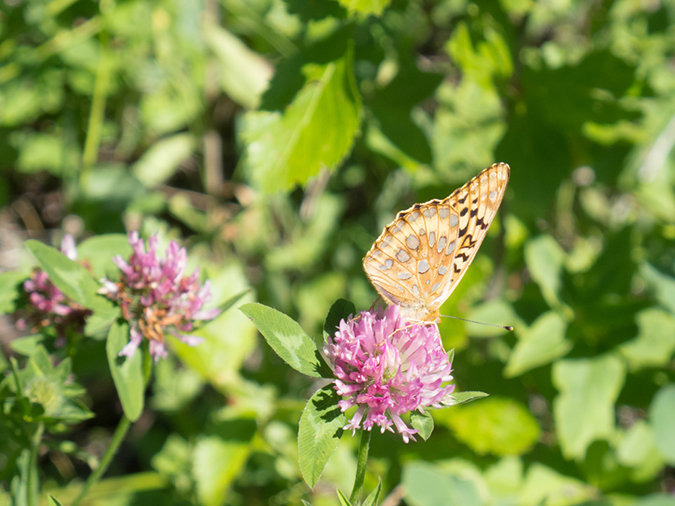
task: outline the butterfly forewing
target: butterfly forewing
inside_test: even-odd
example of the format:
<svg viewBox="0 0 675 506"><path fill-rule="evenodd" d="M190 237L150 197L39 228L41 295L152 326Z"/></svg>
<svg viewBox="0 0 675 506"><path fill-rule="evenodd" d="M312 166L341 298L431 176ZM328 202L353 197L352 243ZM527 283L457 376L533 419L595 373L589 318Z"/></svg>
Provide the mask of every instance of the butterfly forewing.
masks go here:
<svg viewBox="0 0 675 506"><path fill-rule="evenodd" d="M433 321L437 318L439 309L452 292L472 261L503 198L510 171L507 164L500 163L489 167L442 201L434 200L414 206L399 213L394 221L385 228L364 259L364 268L373 285L387 303L399 305L404 316L417 321Z"/></svg>

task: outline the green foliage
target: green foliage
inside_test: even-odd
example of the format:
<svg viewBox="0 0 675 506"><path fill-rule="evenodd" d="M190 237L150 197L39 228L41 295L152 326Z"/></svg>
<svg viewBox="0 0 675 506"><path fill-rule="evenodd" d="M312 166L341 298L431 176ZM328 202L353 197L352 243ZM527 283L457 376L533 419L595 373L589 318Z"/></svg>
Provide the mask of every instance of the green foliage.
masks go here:
<svg viewBox="0 0 675 506"><path fill-rule="evenodd" d="M129 326L126 322L122 323L115 322L110 328L106 341L106 352L111 374L125 415L130 421L136 421L143 412L145 384L143 372L143 352L140 348L131 356L120 357L120 353L129 340Z"/></svg>
<svg viewBox="0 0 675 506"><path fill-rule="evenodd" d="M317 483L328 460L335 451L342 434L342 429L346 423L346 418L337 405L338 397L331 384L316 392L308 402L302 413L298 433L298 450L299 464L304 478L308 485L313 488Z"/></svg>
<svg viewBox="0 0 675 506"><path fill-rule="evenodd" d="M363 255L395 213L417 202L442 198L494 161L508 162L513 170L504 203L469 271L443 308L442 313L515 328L513 332L444 318L439 325L446 348L454 348L455 405L490 394L487 399L410 418L423 437L405 446L394 435L374 433L364 489L372 492L365 504L400 497L408 504L672 506L675 433L673 399L675 343L675 76L673 62L675 8L670 0L643 5L629 0L597 3L505 1L274 0L65 2L4 2L0 14L0 310L3 339L0 430L0 502L71 504L111 437L114 423L124 414L137 421L107 476L89 492L96 504L345 504L356 464L352 437L335 438L342 414L320 401L335 394L321 380L332 376L317 350L342 318L371 306L377 295L360 268ZM191 265L212 281L213 305L230 309L194 333L206 340L193 348L167 335L171 358L154 365L149 388L145 389L140 350L131 360L117 355L130 337L117 309L97 293L100 277L118 278L112 256L131 254L124 231L133 229L180 241L190 249ZM38 335L13 329L27 306L23 283L37 265L65 295L92 311L83 335L43 327ZM67 230L78 237L78 262L73 262L52 247ZM295 444L299 420L303 447Z"/></svg>

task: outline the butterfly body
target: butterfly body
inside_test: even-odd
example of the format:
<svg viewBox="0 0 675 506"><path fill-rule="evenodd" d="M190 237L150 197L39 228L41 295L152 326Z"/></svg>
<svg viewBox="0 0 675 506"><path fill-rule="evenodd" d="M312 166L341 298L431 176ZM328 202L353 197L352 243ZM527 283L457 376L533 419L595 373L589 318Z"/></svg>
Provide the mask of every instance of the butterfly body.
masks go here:
<svg viewBox="0 0 675 506"><path fill-rule="evenodd" d="M364 258L363 263L366 274L377 291L388 304L398 305L403 316L414 322L436 322L439 316L439 310L462 278L481 244L503 198L510 174L510 167L504 163L497 163L486 169L443 200L436 199L413 206L398 213L394 221L386 227Z"/></svg>

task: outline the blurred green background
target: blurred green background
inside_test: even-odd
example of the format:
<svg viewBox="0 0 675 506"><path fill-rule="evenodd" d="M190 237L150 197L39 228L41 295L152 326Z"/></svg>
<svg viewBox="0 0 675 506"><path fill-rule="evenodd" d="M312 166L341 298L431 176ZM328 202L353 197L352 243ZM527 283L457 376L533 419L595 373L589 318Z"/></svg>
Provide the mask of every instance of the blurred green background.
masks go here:
<svg viewBox="0 0 675 506"><path fill-rule="evenodd" d="M212 282L216 303L249 289L247 296L289 314L320 342L322 322L332 302L343 296L366 310L376 297L361 267L362 256L397 211L433 198L442 198L496 160L511 164L511 180L501 211L467 275L441 312L514 327L513 333L444 318L440 326L446 347L455 349L456 388L489 392L487 399L434 412L437 427L430 441L403 445L399 436L374 434L366 483L368 491L382 478L387 505L622 505L665 506L675 504L675 83L675 3L671 0L426 1L338 0L2 0L0 8L0 269L28 273L31 263L21 243L31 237L56 245L65 232L81 241L92 235L137 229L181 241ZM302 482L297 465L297 424L304 402L320 386L283 365L235 308L200 330L207 342L193 349L174 344L172 356L157 365L144 412L108 473L85 502L94 505L180 504L227 505L338 504L335 487L349 493L355 470L355 440L346 434L313 492ZM66 350L96 418L47 437L39 458L43 486L66 505L105 449L121 413L100 340L84 339ZM6 493L14 469L16 442L0 433L0 476ZM4 357L21 355L11 317L1 320Z"/></svg>

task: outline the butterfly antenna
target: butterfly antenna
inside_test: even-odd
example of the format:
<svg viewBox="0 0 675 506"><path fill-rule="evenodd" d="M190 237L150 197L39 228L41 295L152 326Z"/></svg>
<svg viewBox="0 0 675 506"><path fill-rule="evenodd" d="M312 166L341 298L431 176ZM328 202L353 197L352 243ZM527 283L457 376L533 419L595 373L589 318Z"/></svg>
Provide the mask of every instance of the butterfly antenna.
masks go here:
<svg viewBox="0 0 675 506"><path fill-rule="evenodd" d="M512 331L515 329L511 326L505 326L487 323L471 320L455 316L447 315L439 315L442 317L450 318L459 320L471 323L482 325L495 327L504 329L508 331Z"/></svg>

